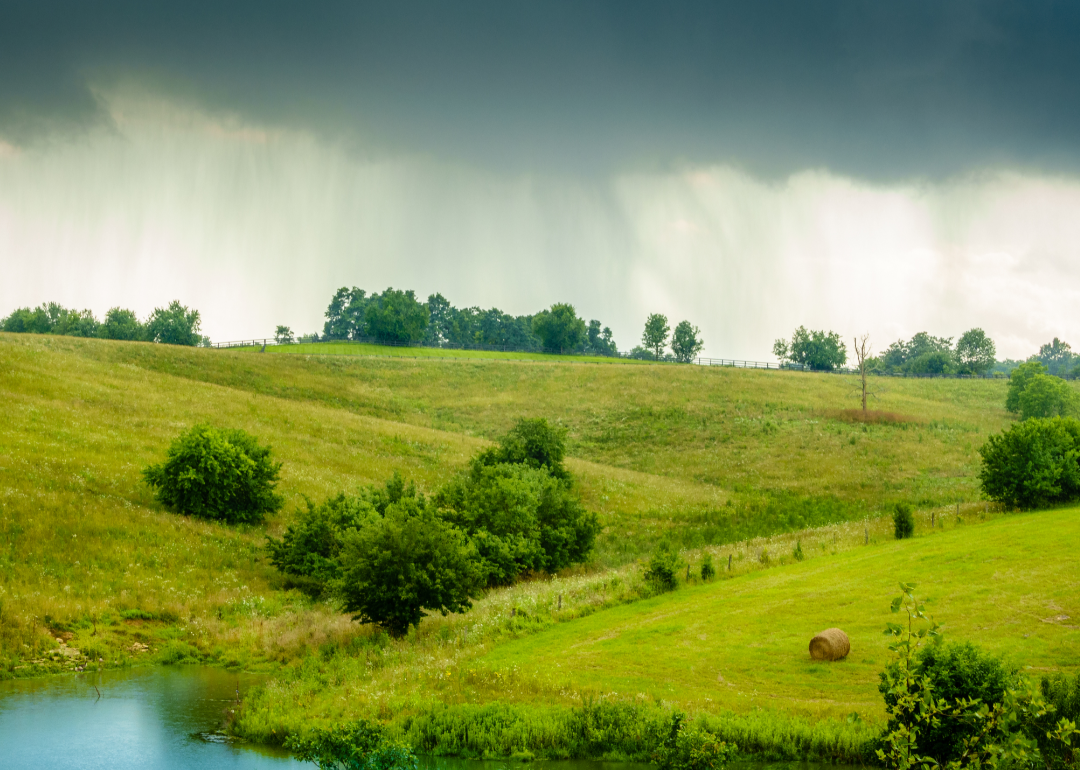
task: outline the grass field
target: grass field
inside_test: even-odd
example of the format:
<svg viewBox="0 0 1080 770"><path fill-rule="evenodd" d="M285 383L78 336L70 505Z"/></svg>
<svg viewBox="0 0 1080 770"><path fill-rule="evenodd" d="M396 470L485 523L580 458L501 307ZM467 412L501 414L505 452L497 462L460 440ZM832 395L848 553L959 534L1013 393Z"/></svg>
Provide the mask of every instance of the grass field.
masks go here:
<svg viewBox="0 0 1080 770"><path fill-rule="evenodd" d="M1076 540L1070 513L1056 512L975 523L984 509L977 492L978 445L1010 422L999 381L889 380L874 406L899 417L891 424L848 423L841 411L854 405L850 377L667 365L608 366L263 354L3 333L0 349L0 676L71 670L70 647L92 653L111 665L190 659L272 669L283 667L279 682L245 712L244 729L257 738L275 741L298 713L316 720L340 715L341 687L366 687L364 697L347 690L351 707L385 717L463 700L567 704L604 688L636 699L638 693L750 715L758 705L799 721L859 713L874 719L872 677L884 660L871 642L897 579L927 580L944 621L1037 668L1076 661L1075 632L1052 618L1080 613L1069 603L1077 569L1065 545ZM265 535L280 533L305 495L317 499L402 472L429 492L464 467L469 457L522 416L544 416L568 428L570 463L584 499L605 525L593 563L571 574L491 592L467 616L427 619L410 639L393 643L295 592L284 591L262 552ZM263 527L230 528L170 514L155 504L139 475L180 431L200 421L246 429L270 444L284 465L280 487L287 507ZM637 561L664 537L679 544L695 564L704 547L732 561L735 577L663 598L644 598ZM810 632L842 622L855 634L856 653L842 665L825 669L801 661ZM896 499L913 502L924 530L931 513L947 530L895 545L880 514ZM797 565L790 554L797 538L810 558ZM665 657L646 671L637 661L660 650Z"/></svg>
<svg viewBox="0 0 1080 770"><path fill-rule="evenodd" d="M515 351L497 351L467 350L419 347L402 347L342 341L340 342L297 343L290 345L268 345L264 352L280 354L331 356L350 355L354 356L379 357L445 359L471 359L495 361L524 361L554 363L603 364L621 364L640 365L645 362L632 359L609 357L572 355L561 355ZM261 351L261 347L236 348L248 352Z"/></svg>

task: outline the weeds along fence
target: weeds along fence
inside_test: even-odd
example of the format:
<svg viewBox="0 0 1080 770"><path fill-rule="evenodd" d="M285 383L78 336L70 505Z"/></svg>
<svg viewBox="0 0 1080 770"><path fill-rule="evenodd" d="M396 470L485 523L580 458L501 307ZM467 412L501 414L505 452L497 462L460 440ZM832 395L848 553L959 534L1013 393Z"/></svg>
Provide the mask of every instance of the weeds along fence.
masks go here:
<svg viewBox="0 0 1080 770"><path fill-rule="evenodd" d="M406 342L361 338L354 340L314 340L303 338L293 341L281 341L274 338L254 338L250 339L212 343L210 347L217 349L258 348L263 351L268 347L287 347L304 345L304 355L357 356L372 356L372 353L359 349L362 344L391 348L409 348L429 350L493 352L543 355L542 351L509 346L474 344ZM846 367L829 370L815 370L806 365L790 363L704 357L698 357L686 362L680 362L670 359L660 360L636 358L628 352L618 352L614 354L567 353L558 355L592 359L582 363L601 363L595 359L605 358L640 361L657 364L689 364L706 367L720 367L785 371L804 371L828 374L858 375L860 370ZM872 371L868 375L878 377L891 377L911 379L996 379L1001 375L943 374L921 374ZM534 359L491 359L517 361ZM425 355L424 358L441 358L436 355ZM395 357L409 357L397 353Z"/></svg>

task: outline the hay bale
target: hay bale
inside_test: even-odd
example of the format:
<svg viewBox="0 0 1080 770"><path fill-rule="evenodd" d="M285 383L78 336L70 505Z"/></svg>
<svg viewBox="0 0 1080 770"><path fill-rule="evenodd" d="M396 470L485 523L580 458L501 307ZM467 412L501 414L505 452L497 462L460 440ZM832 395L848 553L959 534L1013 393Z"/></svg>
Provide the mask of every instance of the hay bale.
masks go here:
<svg viewBox="0 0 1080 770"><path fill-rule="evenodd" d="M816 660L835 661L846 657L850 651L850 642L848 637L840 628L829 628L814 636L809 645L809 651L812 658Z"/></svg>

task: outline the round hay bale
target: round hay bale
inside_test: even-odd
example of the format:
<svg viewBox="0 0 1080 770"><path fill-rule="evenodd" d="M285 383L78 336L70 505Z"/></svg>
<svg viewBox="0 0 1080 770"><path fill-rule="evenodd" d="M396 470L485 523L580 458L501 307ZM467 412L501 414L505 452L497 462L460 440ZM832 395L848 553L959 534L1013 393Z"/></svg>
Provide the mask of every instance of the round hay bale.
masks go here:
<svg viewBox="0 0 1080 770"><path fill-rule="evenodd" d="M829 628L819 633L810 641L809 650L811 657L815 660L833 661L842 659L850 653L850 641L847 635L839 628Z"/></svg>

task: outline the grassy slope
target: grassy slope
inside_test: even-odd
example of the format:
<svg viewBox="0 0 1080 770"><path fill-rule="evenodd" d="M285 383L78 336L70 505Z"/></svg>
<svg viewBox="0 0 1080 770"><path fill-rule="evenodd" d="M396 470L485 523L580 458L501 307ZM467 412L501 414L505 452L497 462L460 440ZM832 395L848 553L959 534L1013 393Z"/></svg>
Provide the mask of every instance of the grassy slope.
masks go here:
<svg viewBox="0 0 1080 770"><path fill-rule="evenodd" d="M685 590L605 612L497 647L483 658L494 669L518 666L524 674L564 681L571 688L637 693L696 705L711 704L743 712L758 705L811 716L843 717L853 712L876 718L884 714L877 687L878 673L890 656L882 631L891 614L887 608L900 580L920 583L918 591L952 639L974 641L1010 659L1017 666L1035 671L1080 669L1080 633L1074 619L1080 617L1080 511L1069 509L1007 518L906 541L896 541ZM833 625L845 629L852 641L852 654L843 662L828 664L811 661L806 648L813 634Z"/></svg>
<svg viewBox="0 0 1080 770"><path fill-rule="evenodd" d="M54 646L45 633L70 628L79 647L101 648L110 661L144 654L117 651L140 639L176 657L186 650L223 661L294 660L314 647L324 650L331 678L281 684L279 702L267 702L264 717L272 724L278 707L310 706L317 714L336 675L367 690L355 703L379 707L419 695L398 683L423 680L437 697L557 698L563 687L595 687L588 638L606 625L626 626L623 608L560 624L636 598L633 567L495 591L465 617L426 620L415 638L387 646L326 608L276 588L273 572L258 556L264 529L233 530L160 511L138 479L141 467L159 458L175 433L200 420L246 428L272 444L285 465L281 486L290 503L385 478L398 469L430 489L461 467L473 452L523 414L558 419L570 429L572 464L586 498L606 522L600 561L616 566L645 549L665 530L702 533L700 542L723 542L716 516L751 518L757 499L835 500L839 516L858 515L900 496L927 505L975 496L976 448L988 433L1007 424L1000 382L890 381L880 406L922 419L916 426L852 426L827 418L827 410L849 405L850 383L832 376L663 366L626 367L278 356L24 335L0 335L0 622L0 660L12 668ZM1070 584L1068 571L1055 579L1038 538L1042 519L1028 517L1028 529L985 550L952 533L905 544L861 549L862 524L804 535L812 559L806 564L634 605L653 613L666 602L689 602L666 624L672 664L661 685L635 679L633 632L604 642L611 676L631 689L659 692L670 684L674 697L745 706L726 686L719 697L699 685L698 659L711 686L720 672L740 693L764 682L753 671L772 664L791 686L772 686L784 708L799 710L814 682L823 681L844 695L819 711L831 715L865 702L871 652L859 635L854 659L829 671L858 673L850 686L781 659L819 627L848 617L807 611L839 602L847 569L870 575L876 558L919 566L922 550L959 537L944 561L964 565L967 546L983 554L981 579L993 578L998 550L1006 577L1042 569L1048 592ZM707 619L716 596L743 609L749 651L727 668L707 662L726 637L693 627ZM880 579L867 577L850 605L861 613L849 628L874 630L896 579L920 576L882 568ZM749 570L763 545L774 555L791 552L790 539L737 547L735 567ZM559 673L540 664L562 634L580 634ZM1017 644L1030 623L998 626L993 645ZM1033 660L1055 666L1075 648L1032 648ZM165 622L119 621L118 611L137 607L163 615ZM353 668L357 661L379 661L377 681L362 683ZM777 603L775 616L752 609L758 589ZM801 580L831 585L797 603ZM460 690L441 674L441 663L460 664ZM503 648L503 640L554 626L552 630ZM500 671L518 679L516 695L505 688ZM871 540L883 540L885 524L871 523ZM1027 535L1026 563L1011 558ZM1065 615L1077 616L1066 602L1047 593ZM696 651L685 634L707 635ZM280 532L289 509L267 526ZM852 548L863 554L817 560ZM959 579L956 590L979 599ZM1006 586L993 595L1021 597ZM778 625L789 613L799 624Z"/></svg>
<svg viewBox="0 0 1080 770"><path fill-rule="evenodd" d="M333 356L358 356L408 358L464 359L474 359L498 361L521 361L575 363L642 365L641 361L619 358L573 355L558 355L512 351L489 351L410 347L400 347L351 342L326 342L322 343L297 343L289 346L273 345L267 347L265 352L278 354ZM253 346L241 350L252 352L261 349Z"/></svg>

